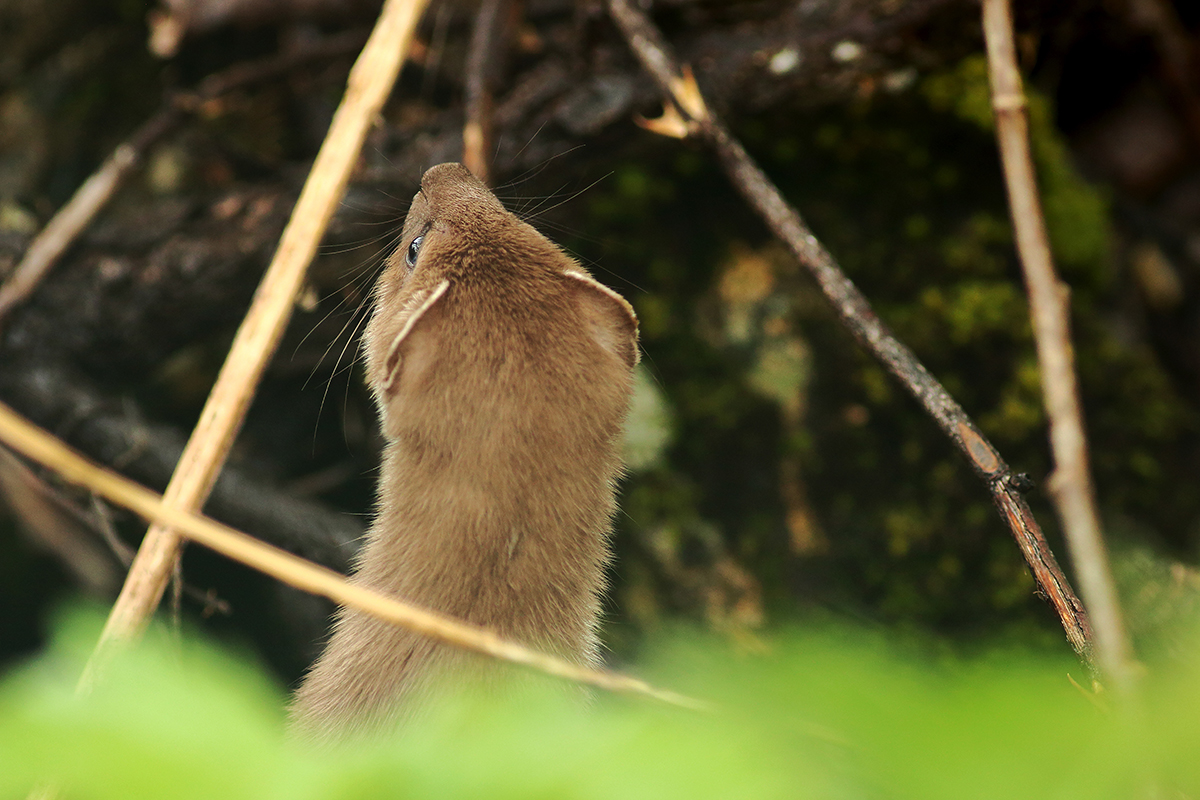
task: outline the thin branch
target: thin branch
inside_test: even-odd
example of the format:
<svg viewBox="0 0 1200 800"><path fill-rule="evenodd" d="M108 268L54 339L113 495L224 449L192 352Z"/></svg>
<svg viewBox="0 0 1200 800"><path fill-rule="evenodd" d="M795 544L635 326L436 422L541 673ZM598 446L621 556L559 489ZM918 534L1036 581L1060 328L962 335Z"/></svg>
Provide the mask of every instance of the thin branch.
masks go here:
<svg viewBox="0 0 1200 800"><path fill-rule="evenodd" d="M306 270L339 203L365 140L392 88L427 0L387 0L371 35L349 75L346 93L335 115L274 256L262 280L164 496L164 502L175 509L199 510L208 496L242 422L260 378L285 329ZM155 523L146 534L120 594L113 607L88 671L92 671L106 642L135 638L158 606L181 550L181 539L168 528Z"/></svg>
<svg viewBox="0 0 1200 800"><path fill-rule="evenodd" d="M88 524L106 544L112 554L126 571L130 565L136 553L135 549L121 539L116 530L110 509L95 493L90 496L91 515L87 519ZM217 596L214 589L202 590L188 583L180 581L180 592L202 607L202 617L207 618L216 612L227 617L233 613L229 603Z"/></svg>
<svg viewBox="0 0 1200 800"><path fill-rule="evenodd" d="M773 184L708 107L690 73L682 70L650 19L626 0L608 0L609 11L636 56L673 104L660 129L700 137L714 149L731 182L814 277L854 337L887 368L920 403L961 450L990 491L1003 519L1007 522L1039 586L1055 610L1070 643L1087 667L1092 670L1091 631L1086 613L1056 561L1020 491L1012 471L963 410L902 342L891 333L864 297Z"/></svg>
<svg viewBox="0 0 1200 800"><path fill-rule="evenodd" d="M477 13L470 41L465 83L465 120L463 132L463 164L484 183L489 183L490 159L493 137L493 86L507 32L507 21L513 5L512 0L483 0Z"/></svg>
<svg viewBox="0 0 1200 800"><path fill-rule="evenodd" d="M1128 641L1100 527L1088 465L1087 445L1077 387L1069 325L1069 291L1055 274L1031 159L1025 101L1014 48L1012 20L1008 0L983 0L983 20L997 132L1017 244L1028 290L1056 470L1048 483L1095 627L1096 655L1103 673L1123 692L1131 691L1134 680L1132 651Z"/></svg>
<svg viewBox="0 0 1200 800"><path fill-rule="evenodd" d="M154 489L165 486L184 449L187 432L167 424L145 420L131 404L114 399L75 371L53 364L5 364L6 402L44 428L64 432L63 439L90 457ZM311 498L298 497L296 493L243 465L226 464L204 506L206 513L286 550L339 572L347 571L364 531L362 518L337 511Z"/></svg>
<svg viewBox="0 0 1200 800"><path fill-rule="evenodd" d="M84 458L59 440L22 418L8 407L0 403L0 442L55 471L67 481L73 482L168 529L175 530L210 549L304 591L318 595L437 640L564 679L607 690L649 697L673 705L701 711L709 707L706 703L666 690L657 689L638 679L605 670L589 669L503 639L489 630L388 597L347 580L344 576L256 539L213 520L167 503L164 498L108 469Z"/></svg>
<svg viewBox="0 0 1200 800"><path fill-rule="evenodd" d="M195 93L175 95L167 99L162 107L124 142L120 144L53 217L31 243L20 262L0 288L0 322L14 308L29 297L62 255L78 238L140 163L147 150L169 133L184 119L186 112L199 108L201 104L243 86L275 77L306 61L343 53L361 41L360 35L352 34L332 38L287 54L260 61L237 65L204 79Z"/></svg>
<svg viewBox="0 0 1200 800"><path fill-rule="evenodd" d="M29 297L57 260L71 245L108 201L117 188L139 163L146 148L175 126L182 116L177 108L170 106L159 111L128 140L119 145L95 173L90 176L36 237L17 266L0 289L0 321L13 308Z"/></svg>

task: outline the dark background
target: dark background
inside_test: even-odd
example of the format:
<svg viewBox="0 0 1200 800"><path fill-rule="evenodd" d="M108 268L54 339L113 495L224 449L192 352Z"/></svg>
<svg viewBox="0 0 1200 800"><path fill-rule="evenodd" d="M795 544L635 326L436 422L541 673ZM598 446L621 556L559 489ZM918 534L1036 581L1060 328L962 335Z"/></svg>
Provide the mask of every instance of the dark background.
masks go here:
<svg viewBox="0 0 1200 800"><path fill-rule="evenodd" d="M600 10L564 2L529 2L496 80L496 193L631 300L640 315L645 372L630 430L638 443L623 490L605 638L616 663L635 657L645 639L682 620L750 640L762 625L829 615L941 634L964 645L1003 638L1057 650L1066 644L981 484L918 406L843 331L817 290L733 192L704 149L645 133L632 120L662 106ZM375 10L364 4L245 1L231 18L206 19L199 1L175 56L158 59L146 47L153 4L129 0L4 0L0 15L0 278L10 273L35 233L109 153L169 100L212 74L334 40L348 45L208 101L149 149L142 166L28 302L0 323L0 399L95 458L161 491L290 211ZM1037 484L1028 497L1061 560L1067 561L1042 484L1050 468L1036 363L990 121L978 6L965 0L667 1L654 3L653 14L718 109L894 329L973 416L1012 466ZM1142 652L1170 647L1172 619L1194 612L1200 492L1196 490L1200 381L1200 7L1157 0L1084 0L1017 7L1019 49L1031 88L1031 133L1057 264L1071 286L1078 361L1101 508L1135 637ZM433 8L330 232L208 512L265 539L344 571L370 512L379 439L355 350L368 293L424 167L461 157L463 72L472 8L452 5ZM143 524L11 459L0 460L0 662L35 651L56 606L80 594L110 603L123 573L111 536L135 546ZM251 643L287 682L302 671L323 634L328 607L192 546L185 557L181 613L223 637Z"/></svg>

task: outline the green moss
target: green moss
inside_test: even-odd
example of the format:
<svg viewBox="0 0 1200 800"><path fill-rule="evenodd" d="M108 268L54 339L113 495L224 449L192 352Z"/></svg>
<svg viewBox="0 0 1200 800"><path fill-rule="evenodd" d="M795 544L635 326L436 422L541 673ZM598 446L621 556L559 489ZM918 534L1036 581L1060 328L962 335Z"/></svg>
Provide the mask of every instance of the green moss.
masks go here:
<svg viewBox="0 0 1200 800"><path fill-rule="evenodd" d="M1103 269L1109 246L1110 231L1107 203L1098 189L1082 179L1073 165L1063 135L1054 127L1048 99L1026 86L1030 143L1038 178L1044 214L1054 256L1067 276L1094 283L1105 279ZM956 69L928 77L922 87L924 95L932 108L944 113L951 113L993 134L995 129L988 80L986 57L981 54L965 58Z"/></svg>
<svg viewBox="0 0 1200 800"><path fill-rule="evenodd" d="M1108 204L1101 192L1082 178L1073 165L1063 135L1054 127L1048 101L1041 94L1031 93L1029 99L1030 135L1046 222L1053 252L1066 277L1074 282L1082 280L1096 286L1103 285L1108 278L1107 259L1111 238Z"/></svg>
<svg viewBox="0 0 1200 800"><path fill-rule="evenodd" d="M921 86L921 91L932 108L941 113L950 113L987 131L994 129L986 56L981 53L965 58L956 68L926 77Z"/></svg>
<svg viewBox="0 0 1200 800"><path fill-rule="evenodd" d="M854 343L809 278L775 247L717 169L664 147L672 156L646 155L633 176L597 186L590 203L612 216L578 227L605 231L605 262L627 268L647 356L674 413L676 438L660 463L627 483L625 537L665 528L688 540L688 531L709 530L760 581L768 609L795 614L808 582L825 588L817 604L959 632L1021 625L1062 642L988 493L938 428L890 374ZM925 81L920 100L877 98L861 110L832 109L757 125L756 156L887 323L975 419L1014 469L1040 481L1050 470L1040 379L999 165L982 60L970 59ZM1031 125L1051 230L1065 277L1073 287L1076 350L1100 500L1163 532L1181 535L1200 514L1200 499L1181 491L1164 500L1162 486L1190 473L1186 442L1199 426L1148 352L1111 327L1122 302L1110 277L1107 208L1102 196L1077 177L1043 100L1034 99ZM812 514L831 542L826 556L791 554L781 464L781 457L797 458ZM654 236L635 233L659 182L671 182L673 200L654 204ZM629 596L673 608L668 585L630 587ZM748 261L735 299L721 296L726 271L737 257ZM1047 506L1037 506L1038 517L1053 541L1057 522ZM631 549L622 558L646 558Z"/></svg>
<svg viewBox="0 0 1200 800"><path fill-rule="evenodd" d="M632 298L638 317L640 338L644 341L657 339L666 335L671 330L673 308L669 300L658 295L648 294L642 294Z"/></svg>
<svg viewBox="0 0 1200 800"><path fill-rule="evenodd" d="M959 226L957 230L941 239L940 255L946 266L964 274L999 277L1007 275L1009 261L1001 248L1011 245L1012 238L1008 220L982 210L974 213Z"/></svg>
<svg viewBox="0 0 1200 800"><path fill-rule="evenodd" d="M1011 282L965 281L947 289L932 287L923 291L919 301L923 310L941 318L953 343L963 345L998 335L1012 335L1014 327L1025 327L1024 313L1026 308L1023 296Z"/></svg>

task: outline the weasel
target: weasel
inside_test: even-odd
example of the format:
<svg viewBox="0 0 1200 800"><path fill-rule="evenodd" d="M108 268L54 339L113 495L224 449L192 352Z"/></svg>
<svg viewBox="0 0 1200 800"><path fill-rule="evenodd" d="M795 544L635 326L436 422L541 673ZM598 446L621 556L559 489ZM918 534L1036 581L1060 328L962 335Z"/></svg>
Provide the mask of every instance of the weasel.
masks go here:
<svg viewBox="0 0 1200 800"><path fill-rule="evenodd" d="M367 377L376 401L385 440L375 518L357 562L355 582L490 629L505 637L588 666L599 663L597 631L620 461L622 434L638 352L637 321L633 308L532 227L515 216L461 164L445 163L427 170L405 220L401 242L375 286L373 314L364 335ZM341 610L328 645L297 690L291 710L294 730L317 739L394 730L426 701L434 684L474 679L496 667L479 656L428 639L359 612Z"/></svg>

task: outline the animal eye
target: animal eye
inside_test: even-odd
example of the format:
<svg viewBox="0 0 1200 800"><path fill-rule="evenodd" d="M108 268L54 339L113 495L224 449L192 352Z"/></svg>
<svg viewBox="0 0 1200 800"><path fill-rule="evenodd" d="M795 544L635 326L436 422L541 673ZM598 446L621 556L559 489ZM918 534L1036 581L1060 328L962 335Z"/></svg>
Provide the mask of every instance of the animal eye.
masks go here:
<svg viewBox="0 0 1200 800"><path fill-rule="evenodd" d="M414 268L416 263L423 240L424 233L415 237L409 246L406 255L406 264L410 269Z"/></svg>

